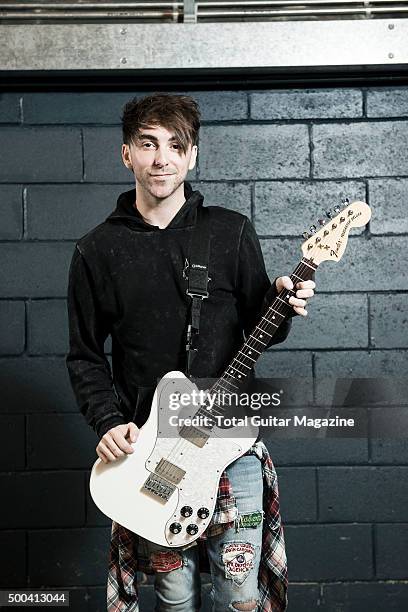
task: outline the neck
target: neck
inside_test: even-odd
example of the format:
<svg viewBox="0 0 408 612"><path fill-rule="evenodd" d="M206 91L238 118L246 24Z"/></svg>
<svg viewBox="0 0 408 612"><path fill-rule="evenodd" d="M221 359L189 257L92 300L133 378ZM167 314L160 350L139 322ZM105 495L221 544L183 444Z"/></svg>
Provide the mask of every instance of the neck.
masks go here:
<svg viewBox="0 0 408 612"><path fill-rule="evenodd" d="M184 182L172 194L165 198L159 198L144 190L140 184L136 184L136 190L137 198L134 206L142 216L145 222L157 226L162 229L168 226L171 221L186 201L184 194Z"/></svg>

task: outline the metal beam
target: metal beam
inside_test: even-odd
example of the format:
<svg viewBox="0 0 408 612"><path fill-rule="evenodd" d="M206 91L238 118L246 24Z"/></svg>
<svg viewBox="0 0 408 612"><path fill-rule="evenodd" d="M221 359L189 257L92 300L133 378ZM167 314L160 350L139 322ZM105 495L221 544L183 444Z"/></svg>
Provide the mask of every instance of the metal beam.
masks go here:
<svg viewBox="0 0 408 612"><path fill-rule="evenodd" d="M128 24L0 25L0 72L26 71L149 70L249 69L331 66L387 66L408 64L408 19L360 20L222 23L194 24Z"/></svg>

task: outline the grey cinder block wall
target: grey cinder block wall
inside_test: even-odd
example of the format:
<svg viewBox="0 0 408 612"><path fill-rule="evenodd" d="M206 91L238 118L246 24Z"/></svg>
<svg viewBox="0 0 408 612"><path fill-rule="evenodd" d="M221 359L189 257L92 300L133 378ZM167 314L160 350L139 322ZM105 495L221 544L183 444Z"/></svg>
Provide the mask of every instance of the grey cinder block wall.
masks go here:
<svg viewBox="0 0 408 612"><path fill-rule="evenodd" d="M2 492L0 541L1 587L70 587L73 611L103 611L110 523L96 510L88 494L88 479L97 440L75 405L64 362L67 349L66 291L68 267L76 239L101 222L114 207L117 195L133 183L120 158L121 133L119 123L122 106L135 93L12 93L0 95L0 310L1 344L0 479ZM207 203L227 206L248 215L257 227L270 276L290 273L300 258L301 232L344 197L366 200L374 214L368 226L354 232L341 263L322 265L316 274L317 292L306 320L296 318L289 341L264 355L257 370L262 376L351 377L407 376L408 206L408 87L378 89L352 88L301 90L193 92L204 113L198 166L189 179L204 193ZM330 611L359 612L401 612L408 608L408 521L407 517L408 441L379 439L274 440L266 440L278 470L289 562L290 612ZM151 609L151 586L141 587L146 610Z"/></svg>

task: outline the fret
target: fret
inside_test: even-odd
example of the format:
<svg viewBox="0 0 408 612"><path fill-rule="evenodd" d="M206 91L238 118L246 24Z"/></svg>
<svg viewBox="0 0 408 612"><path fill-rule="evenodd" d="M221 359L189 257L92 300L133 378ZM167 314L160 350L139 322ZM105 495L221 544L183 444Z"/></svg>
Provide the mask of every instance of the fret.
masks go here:
<svg viewBox="0 0 408 612"><path fill-rule="evenodd" d="M254 351L260 355L262 354L262 352L257 350L257 349L252 346L251 346L247 344L249 340L248 339L244 346L248 346L250 350L248 351L250 352Z"/></svg>
<svg viewBox="0 0 408 612"><path fill-rule="evenodd" d="M275 327L279 327L279 325L275 323L274 323L265 317L263 315L262 318L263 319L269 323L267 324L271 324L275 326Z"/></svg>
<svg viewBox="0 0 408 612"><path fill-rule="evenodd" d="M217 385L218 385L225 391L229 392L229 389L226 388L221 385L219 381L218 381Z"/></svg>
<svg viewBox="0 0 408 612"><path fill-rule="evenodd" d="M249 359L255 363L257 361L251 357L250 356L245 354L242 350L239 350L238 353L240 353L244 355L245 357Z"/></svg>
<svg viewBox="0 0 408 612"><path fill-rule="evenodd" d="M233 374L232 372L226 371L223 376L227 375L233 378L235 379L233 380L237 380ZM231 366L228 367L231 368ZM230 384L232 384L231 382Z"/></svg>
<svg viewBox="0 0 408 612"><path fill-rule="evenodd" d="M261 333L266 333L266 335L269 335L267 336L272 337L272 334L270 334L265 330L262 328L258 326L256 326L256 328L261 330L263 332ZM266 344L265 346L267 346Z"/></svg>
<svg viewBox="0 0 408 612"><path fill-rule="evenodd" d="M265 346L267 346L267 344L262 341L254 336L252 333L249 337L251 337L255 339L255 340L259 342Z"/></svg>
<svg viewBox="0 0 408 612"><path fill-rule="evenodd" d="M224 379L224 377L220 377L222 378L219 380L223 380L226 384L231 385L229 386L236 388L236 389L240 388L229 381Z"/></svg>
<svg viewBox="0 0 408 612"><path fill-rule="evenodd" d="M251 370L251 367L250 367L242 362L238 359L235 356L234 361L236 361L248 369Z"/></svg>
<svg viewBox="0 0 408 612"><path fill-rule="evenodd" d="M284 318L284 314L279 311L276 310L270 306L269 309L280 315Z"/></svg>
<svg viewBox="0 0 408 612"><path fill-rule="evenodd" d="M302 263L307 266L314 271L317 269L311 265L304 260L302 260Z"/></svg>

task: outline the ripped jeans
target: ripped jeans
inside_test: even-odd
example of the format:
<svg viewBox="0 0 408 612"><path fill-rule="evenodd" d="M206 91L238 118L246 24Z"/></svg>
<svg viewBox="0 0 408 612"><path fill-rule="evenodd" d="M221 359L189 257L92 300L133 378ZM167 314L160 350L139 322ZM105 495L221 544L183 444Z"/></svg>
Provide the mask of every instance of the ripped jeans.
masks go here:
<svg viewBox="0 0 408 612"><path fill-rule="evenodd" d="M211 595L213 602L213 612L221 612L243 610L253 612L257 611L258 589L258 574L262 545L263 489L262 468L260 460L254 455L244 455L228 466L227 473L231 483L239 514L235 526L218 535L212 536L205 540L210 566L212 581ZM201 584L198 560L198 547L194 546L184 550L164 548L140 538L144 555L150 555L155 574L156 612L198 612L201 604Z"/></svg>

